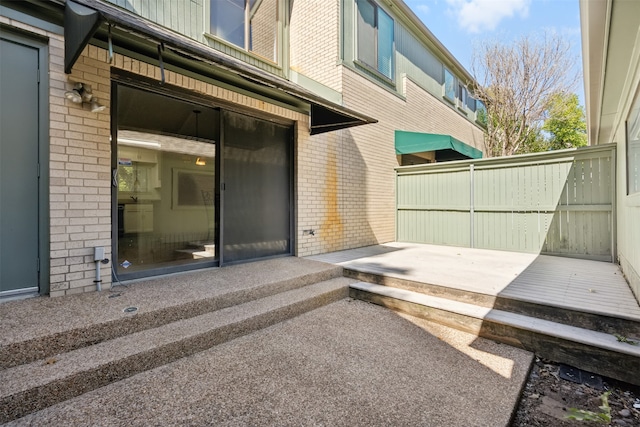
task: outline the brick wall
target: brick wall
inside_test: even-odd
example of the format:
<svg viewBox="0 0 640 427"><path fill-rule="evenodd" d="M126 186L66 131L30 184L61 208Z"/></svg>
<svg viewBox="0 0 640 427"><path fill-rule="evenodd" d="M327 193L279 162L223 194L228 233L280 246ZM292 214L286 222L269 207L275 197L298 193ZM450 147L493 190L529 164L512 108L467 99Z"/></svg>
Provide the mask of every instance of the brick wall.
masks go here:
<svg viewBox="0 0 640 427"><path fill-rule="evenodd" d="M394 129L450 134L464 141L476 141L479 148L483 133L457 112L406 79L402 82L406 95L404 99L367 80L355 72L338 65L339 0L294 2L292 25L292 64L301 72L336 90L342 90L345 105L381 120L378 124L361 126L314 136L309 135L308 116L170 71L165 72L167 84L189 89L211 99L232 102L254 110L296 121L296 194L297 206L296 255L302 256L386 242L395 240L395 180L394 167L398 165L393 138ZM69 76L63 73L63 37L2 19L6 22L50 38L50 73L51 295L56 296L95 290L93 252L95 246L105 246L107 257L111 259L110 108L100 113L91 113L86 105L74 104L64 98L64 92L71 89L74 81L89 83L102 104L110 106L110 66L160 80L160 68L117 54L112 65L108 64L106 51L92 46L86 47ZM104 290L110 286L110 264L101 268ZM330 37L317 37L318 27L336 29ZM314 235L305 234L303 230L314 230Z"/></svg>
<svg viewBox="0 0 640 427"><path fill-rule="evenodd" d="M50 165L50 219L51 269L50 286L51 297L95 290L95 264L93 259L94 247L104 247L107 258L111 258L111 251L110 122L110 73L105 51L92 46L85 49L70 75L64 74L63 65L64 50L62 37L50 38ZM99 113L92 113L87 104L75 104L64 97L64 92L73 88L73 82L82 82L91 85L95 97L108 108ZM101 266L102 288L109 289L111 281L110 264Z"/></svg>
<svg viewBox="0 0 640 427"><path fill-rule="evenodd" d="M343 94L343 105L380 120L378 124L361 126L298 140L299 171L298 228L298 255L303 256L382 243L395 240L395 167L399 165L394 146L394 130L447 134L483 150L483 132L454 108L425 91L405 76L398 76L397 83L403 96L399 96L340 64L340 1L309 0L293 3L291 14L290 68ZM302 230L315 230L315 235L304 235Z"/></svg>
<svg viewBox="0 0 640 427"><path fill-rule="evenodd" d="M422 89L406 77L402 82L406 98L398 96L370 81L350 69L344 68L343 73L342 93L345 106L378 119L380 123L355 127L309 138L299 142L299 162L307 166L299 174L300 199L299 204L299 231L306 229L316 229L315 236L301 236L299 255L308 255L395 241L395 167L399 165L394 146L394 130L402 130L431 133L449 134L482 150L483 132L456 110Z"/></svg>
<svg viewBox="0 0 640 427"><path fill-rule="evenodd" d="M293 1L290 18L290 68L295 71L315 80L337 91L341 91L342 87L339 41L340 29L340 0L306 0L302 1Z"/></svg>

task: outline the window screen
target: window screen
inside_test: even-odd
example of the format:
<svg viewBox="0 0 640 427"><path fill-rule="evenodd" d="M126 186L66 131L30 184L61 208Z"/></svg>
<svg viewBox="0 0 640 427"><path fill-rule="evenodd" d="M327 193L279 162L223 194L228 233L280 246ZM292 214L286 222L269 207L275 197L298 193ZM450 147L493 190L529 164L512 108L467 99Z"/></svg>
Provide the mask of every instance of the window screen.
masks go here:
<svg viewBox="0 0 640 427"><path fill-rule="evenodd" d="M224 180L223 262L231 262L291 253L291 192L292 188L291 167L292 144L291 128L236 113L226 112L224 116L223 182Z"/></svg>
<svg viewBox="0 0 640 427"><path fill-rule="evenodd" d="M444 68L444 96L451 101L455 103L456 93L456 83L455 78L452 73L448 70Z"/></svg>
<svg viewBox="0 0 640 427"><path fill-rule="evenodd" d="M358 1L358 29L357 34L358 46L358 59L367 64L372 66L376 63L375 36L375 6L370 2L366 0Z"/></svg>
<svg viewBox="0 0 640 427"><path fill-rule="evenodd" d="M376 70L389 79L393 79L394 75L394 20L378 6L374 3L368 0L357 0L357 54L358 60Z"/></svg>
<svg viewBox="0 0 640 427"><path fill-rule="evenodd" d="M460 84L459 86L458 95L458 107L462 109L464 109L466 105L467 99L467 90L464 86Z"/></svg>
<svg viewBox="0 0 640 427"><path fill-rule="evenodd" d="M388 78L393 79L393 58L394 36L394 23L393 19L378 7L378 54L377 69Z"/></svg>

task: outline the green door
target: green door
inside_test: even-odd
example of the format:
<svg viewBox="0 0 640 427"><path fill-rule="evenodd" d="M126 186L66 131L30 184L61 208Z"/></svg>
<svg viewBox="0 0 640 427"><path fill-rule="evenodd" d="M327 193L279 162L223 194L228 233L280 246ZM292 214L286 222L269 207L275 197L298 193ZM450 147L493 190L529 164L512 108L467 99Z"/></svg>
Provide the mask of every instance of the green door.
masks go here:
<svg viewBox="0 0 640 427"><path fill-rule="evenodd" d="M37 292L39 288L39 199L38 188L39 106L38 73L39 49L18 43L2 36L0 42L0 298L25 292Z"/></svg>

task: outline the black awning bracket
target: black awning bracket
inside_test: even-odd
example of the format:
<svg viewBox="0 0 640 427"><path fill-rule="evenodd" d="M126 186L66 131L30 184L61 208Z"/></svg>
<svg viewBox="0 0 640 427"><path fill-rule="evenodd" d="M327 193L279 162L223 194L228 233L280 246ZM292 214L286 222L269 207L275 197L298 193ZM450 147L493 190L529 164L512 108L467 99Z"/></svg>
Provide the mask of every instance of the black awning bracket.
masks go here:
<svg viewBox="0 0 640 427"><path fill-rule="evenodd" d="M64 70L66 74L70 74L75 63L90 40L93 36L104 19L101 13L98 11L70 0L65 3L64 18L64 41L65 47Z"/></svg>
<svg viewBox="0 0 640 427"><path fill-rule="evenodd" d="M163 85L165 84L165 73L163 60L162 53L164 50L164 44L162 41L158 46L159 67L160 68L161 78L160 84Z"/></svg>

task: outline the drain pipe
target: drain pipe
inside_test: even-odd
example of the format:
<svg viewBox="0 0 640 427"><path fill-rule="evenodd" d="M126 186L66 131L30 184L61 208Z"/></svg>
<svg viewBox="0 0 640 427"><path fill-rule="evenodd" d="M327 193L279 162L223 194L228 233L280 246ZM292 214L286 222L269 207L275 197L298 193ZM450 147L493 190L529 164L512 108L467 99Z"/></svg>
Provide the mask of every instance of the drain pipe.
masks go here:
<svg viewBox="0 0 640 427"><path fill-rule="evenodd" d="M100 274L100 264L108 264L109 260L105 256L105 252L104 247L95 247L94 250L95 274L95 278L94 283L96 283L97 291L102 291L101 282L102 282Z"/></svg>

